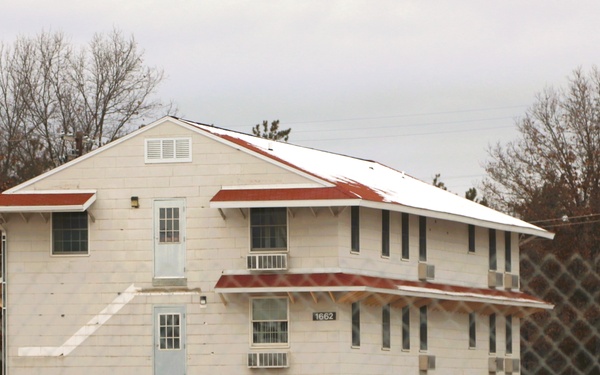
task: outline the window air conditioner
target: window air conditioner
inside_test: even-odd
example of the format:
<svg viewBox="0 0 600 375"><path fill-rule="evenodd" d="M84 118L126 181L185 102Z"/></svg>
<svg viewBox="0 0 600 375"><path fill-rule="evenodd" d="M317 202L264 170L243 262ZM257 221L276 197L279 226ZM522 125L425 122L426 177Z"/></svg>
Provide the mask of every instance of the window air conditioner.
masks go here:
<svg viewBox="0 0 600 375"><path fill-rule="evenodd" d="M423 371L432 370L436 368L436 363L435 356L433 355L419 355L419 370Z"/></svg>
<svg viewBox="0 0 600 375"><path fill-rule="evenodd" d="M500 372L504 370L504 359L502 358L490 357L488 360L488 369L489 373L493 373Z"/></svg>
<svg viewBox="0 0 600 375"><path fill-rule="evenodd" d="M519 359L511 358L505 358L505 367L504 369L506 373L520 372L520 361Z"/></svg>
<svg viewBox="0 0 600 375"><path fill-rule="evenodd" d="M519 276L515 274L508 274L508 273L504 275L504 280L505 288L508 289L518 289L519 287Z"/></svg>
<svg viewBox="0 0 600 375"><path fill-rule="evenodd" d="M247 257L247 269L250 270L271 271L286 270L288 269L287 262L287 254L249 254Z"/></svg>
<svg viewBox="0 0 600 375"><path fill-rule="evenodd" d="M426 280L431 280L435 278L435 269L434 265L432 265L424 263L419 263L418 266L418 276L419 280L425 281Z"/></svg>
<svg viewBox="0 0 600 375"><path fill-rule="evenodd" d="M285 368L289 367L288 357L289 357L287 352L252 352L248 353L247 362L249 368Z"/></svg>
<svg viewBox="0 0 600 375"><path fill-rule="evenodd" d="M488 273L488 286L492 288L501 287L503 286L503 280L504 276L502 273L490 270Z"/></svg>

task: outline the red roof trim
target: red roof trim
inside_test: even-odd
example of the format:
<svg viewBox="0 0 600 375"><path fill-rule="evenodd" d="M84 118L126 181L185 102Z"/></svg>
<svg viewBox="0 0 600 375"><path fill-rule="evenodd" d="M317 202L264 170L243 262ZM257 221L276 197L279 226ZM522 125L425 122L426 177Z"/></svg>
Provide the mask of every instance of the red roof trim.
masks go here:
<svg viewBox="0 0 600 375"><path fill-rule="evenodd" d="M215 286L216 289L239 288L285 288L318 287L366 287L395 290L402 286L417 287L431 290L433 292L467 293L484 297L499 297L513 300L518 299L536 303L545 303L545 302L527 294L515 291L464 287L426 282L422 282L340 273L310 273L308 274L255 274L233 275L222 275Z"/></svg>
<svg viewBox="0 0 600 375"><path fill-rule="evenodd" d="M38 194L0 194L0 207L41 207L64 206L78 206L86 204L96 193L40 193Z"/></svg>
<svg viewBox="0 0 600 375"><path fill-rule="evenodd" d="M221 134L200 127L196 127L199 129L238 145L252 151L302 172L317 178L320 180L327 181L337 186L342 194L346 194L353 199L358 198L378 202L385 202L384 197L375 190L363 184L353 181L346 182L336 181L331 181L315 174L298 166L262 150L254 145L250 143L229 135Z"/></svg>
<svg viewBox="0 0 600 375"><path fill-rule="evenodd" d="M242 201L278 201L301 200L318 200L341 199L357 199L357 197L346 193L337 188L291 188L287 189L281 188L271 189L242 189L220 190L211 200L211 202Z"/></svg>

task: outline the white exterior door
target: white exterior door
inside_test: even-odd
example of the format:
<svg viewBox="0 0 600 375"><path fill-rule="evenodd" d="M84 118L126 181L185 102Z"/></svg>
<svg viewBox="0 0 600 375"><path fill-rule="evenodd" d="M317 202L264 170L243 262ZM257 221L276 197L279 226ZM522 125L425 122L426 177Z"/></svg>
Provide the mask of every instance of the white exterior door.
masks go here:
<svg viewBox="0 0 600 375"><path fill-rule="evenodd" d="M182 199L172 199L170 200L158 200L154 202L154 278L161 279L184 278L185 274L185 201Z"/></svg>
<svg viewBox="0 0 600 375"><path fill-rule="evenodd" d="M167 306L163 307L154 307L154 375L186 375L186 334L185 323L186 319L184 306Z"/></svg>

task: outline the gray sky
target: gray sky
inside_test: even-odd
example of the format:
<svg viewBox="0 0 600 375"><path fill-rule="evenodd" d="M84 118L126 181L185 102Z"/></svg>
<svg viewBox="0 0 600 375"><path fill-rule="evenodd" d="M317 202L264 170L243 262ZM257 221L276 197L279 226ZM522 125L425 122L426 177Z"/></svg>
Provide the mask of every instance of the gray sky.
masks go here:
<svg viewBox="0 0 600 375"><path fill-rule="evenodd" d="M248 133L254 124L267 120L281 119L282 128L292 127L291 143L375 160L429 182L439 172L451 191L461 195L485 176L480 164L487 159L487 145L517 138L515 122L535 100L535 95L547 86L564 86L570 73L578 67L588 70L600 61L600 2L596 1L377 1L309 1L93 0L0 0L0 39L9 44L19 35L33 35L43 30L64 32L75 44L87 43L95 32L110 32L114 27L134 36L145 53L147 65L162 67L168 76L156 96L178 105L180 117Z"/></svg>

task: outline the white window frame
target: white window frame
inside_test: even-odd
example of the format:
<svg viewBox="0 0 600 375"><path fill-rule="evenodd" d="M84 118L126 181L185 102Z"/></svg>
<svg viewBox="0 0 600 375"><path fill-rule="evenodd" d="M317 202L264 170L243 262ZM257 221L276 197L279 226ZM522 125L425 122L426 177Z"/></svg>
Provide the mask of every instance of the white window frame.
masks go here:
<svg viewBox="0 0 600 375"><path fill-rule="evenodd" d="M192 162L192 141L190 137L173 137L171 138L157 138L145 139L145 149L144 151L145 163L149 164L160 163L167 163ZM160 148L158 157L149 157L149 143L159 143L159 148ZM170 158L164 155L166 142L173 142L173 154ZM178 155L178 146L177 145L182 142L187 142L187 151L186 155Z"/></svg>
<svg viewBox="0 0 600 375"><path fill-rule="evenodd" d="M87 252L55 252L54 245L54 214L81 213L79 212L53 212L51 216L50 223L50 252L51 256L56 257L86 257L90 255L90 220L87 212L83 212L82 214L85 214L86 218L87 230L87 236L86 240L87 244Z"/></svg>
<svg viewBox="0 0 600 375"><path fill-rule="evenodd" d="M288 209L284 207L259 207L255 208L250 208L248 213L249 219L248 218L249 228L249 249L251 254L258 254L285 253L289 252L289 242L290 238L289 231L290 233L289 216ZM252 229L253 231L252 214L252 210L255 209L264 209L272 208L285 209L286 227L286 244L285 248L281 247L265 248L253 248L253 236Z"/></svg>
<svg viewBox="0 0 600 375"><path fill-rule="evenodd" d="M177 351L183 349L182 324L183 319L181 313L157 313L158 335L158 350L163 351ZM160 329L164 327L166 331L169 328L174 329L171 331L171 335L164 335L165 344L170 341L167 341L172 339L173 347L162 347L162 341L163 337L161 331ZM161 324L161 316L169 316L173 317L177 316L178 320L178 323L169 325L165 323L165 325ZM175 334L175 329L177 329L177 334ZM175 347L175 342L177 343L177 347Z"/></svg>
<svg viewBox="0 0 600 375"><path fill-rule="evenodd" d="M257 348L287 348L290 346L291 338L290 312L289 299L286 297L278 297L255 297L249 299L249 343L251 347ZM275 343L254 343L254 324L253 305L253 301L261 299L276 299L285 300L286 306L286 312L287 332L287 342ZM278 322L282 322L284 320L275 320Z"/></svg>

